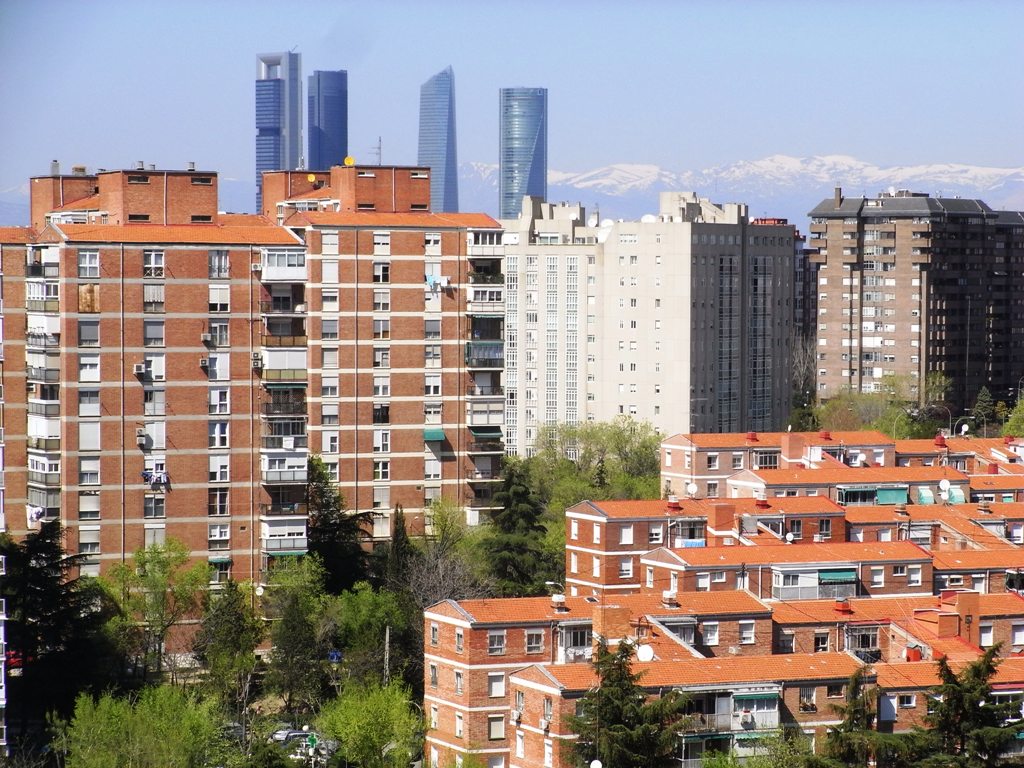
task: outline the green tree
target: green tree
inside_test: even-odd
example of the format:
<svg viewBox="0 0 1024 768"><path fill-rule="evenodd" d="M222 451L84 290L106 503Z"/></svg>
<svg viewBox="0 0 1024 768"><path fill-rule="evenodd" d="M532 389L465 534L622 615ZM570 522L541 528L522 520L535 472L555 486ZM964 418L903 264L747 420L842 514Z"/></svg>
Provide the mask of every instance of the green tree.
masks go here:
<svg viewBox="0 0 1024 768"><path fill-rule="evenodd" d="M989 421L992 421L996 412L993 398L987 387L983 386L977 393L972 412L974 418L977 424L979 421L985 427Z"/></svg>
<svg viewBox="0 0 1024 768"><path fill-rule="evenodd" d="M344 510L344 500L326 465L320 456L312 455L308 460L306 495L309 519L308 526L308 549L311 554L318 555L325 569L325 588L332 594L338 594L368 577L368 555L363 545L367 538L365 530L371 519L370 513L353 513Z"/></svg>
<svg viewBox="0 0 1024 768"><path fill-rule="evenodd" d="M66 554L60 522L45 522L18 543L5 533L0 538L0 553L5 557L6 571L0 578L0 593L6 601L6 635L9 670L7 721L25 734L30 723L42 723L46 714L53 710L65 718L70 715L77 697L82 690L111 687L120 665L104 631L105 624L116 612L116 607L94 579L76 577L75 570L82 558Z"/></svg>
<svg viewBox="0 0 1024 768"><path fill-rule="evenodd" d="M114 766L130 766L134 768L203 768L224 751L221 735L222 720L218 716L214 702L199 700L180 689L168 686L144 689L135 701L105 694L96 700L84 694L78 698L71 721L58 738L58 746L66 752L65 768L110 768Z"/></svg>
<svg viewBox="0 0 1024 768"><path fill-rule="evenodd" d="M996 417L1002 425L1004 424L1009 416L1010 410L1006 402L1001 400L995 404L994 411Z"/></svg>
<svg viewBox="0 0 1024 768"><path fill-rule="evenodd" d="M183 543L175 539L168 539L164 544L155 544L134 553L130 564L118 563L111 569L109 578L113 593L120 601L123 616L114 625L115 631L130 642L134 641L142 666L144 680L152 668L159 675L163 673L166 640L172 628L187 618L197 618L200 612L203 596L208 588L210 572L208 564L199 562L189 566L190 552Z"/></svg>
<svg viewBox="0 0 1024 768"><path fill-rule="evenodd" d="M401 674L410 661L414 641L409 635L409 616L404 610L398 595L390 590L376 590L367 582L359 582L355 587L332 600L327 614L333 625L333 635L343 655L342 669L345 677L366 684L385 682L385 651L388 650L387 675ZM386 636L390 645L385 649ZM422 655L422 645L418 650Z"/></svg>
<svg viewBox="0 0 1024 768"><path fill-rule="evenodd" d="M632 671L633 645L622 641L614 653L602 642L598 648L594 664L599 680L598 685L580 700L579 715L569 718L570 726L580 737L572 745L577 759L584 765L597 758L607 765L625 768L647 768L664 764L674 757L678 744L678 731L687 717L684 711L687 699L677 691L668 691L650 700L641 683L641 675Z"/></svg>
<svg viewBox="0 0 1024 768"><path fill-rule="evenodd" d="M1005 436L1024 436L1024 398L1021 398L1016 404L1003 426L1002 433Z"/></svg>
<svg viewBox="0 0 1024 768"><path fill-rule="evenodd" d="M220 591L206 593L204 615L199 629L193 641L193 653L205 669L205 685L214 694L234 720L246 725L248 708L254 693L254 682L258 666L255 650L264 636L264 625L256 614L248 597L235 581L228 581Z"/></svg>
<svg viewBox="0 0 1024 768"><path fill-rule="evenodd" d="M422 717L413 709L408 689L399 682L393 681L387 686L351 684L346 686L339 697L325 705L316 722L318 730L327 737L336 739L340 744L340 751L346 762L358 764L362 768L406 768L419 754L422 742L423 724Z"/></svg>
<svg viewBox="0 0 1024 768"><path fill-rule="evenodd" d="M967 665L957 674L943 656L936 664L940 683L930 694L931 712L925 719L930 729L923 737L935 746L930 752L931 756L920 764L930 766L963 766L967 768L989 768L998 764L1001 755L1024 729L1024 723L1010 721L1011 717L1019 717L1020 702L993 701L991 695L991 682L999 663L999 644L987 649L981 657Z"/></svg>
<svg viewBox="0 0 1024 768"><path fill-rule="evenodd" d="M542 545L545 529L541 521L543 509L540 499L530 486L525 469L520 461L511 458L504 463L502 484L493 499L501 508L492 514L490 528L483 544L498 591L504 596L520 596L538 593L543 583L543 574L540 567L543 560Z"/></svg>
<svg viewBox="0 0 1024 768"><path fill-rule="evenodd" d="M876 714L873 701L885 693L877 688L868 688L865 683L866 668L859 668L850 677L846 686L843 704L832 704L832 710L842 718L839 724L829 727L824 752L826 756L844 766L866 766L870 765L887 766L897 764L906 756L906 740L901 737L875 731Z"/></svg>

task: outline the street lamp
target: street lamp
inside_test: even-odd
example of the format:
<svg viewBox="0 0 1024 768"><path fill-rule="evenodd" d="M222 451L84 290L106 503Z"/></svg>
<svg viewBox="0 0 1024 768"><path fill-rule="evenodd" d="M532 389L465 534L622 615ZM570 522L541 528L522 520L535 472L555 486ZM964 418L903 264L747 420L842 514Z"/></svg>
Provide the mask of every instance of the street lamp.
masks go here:
<svg viewBox="0 0 1024 768"><path fill-rule="evenodd" d="M900 418L908 415L904 410L900 410L895 417L893 421L892 434L894 439L898 438L896 431L897 423Z"/></svg>
<svg viewBox="0 0 1024 768"><path fill-rule="evenodd" d="M948 432L951 437L952 433L952 417L951 410L946 406L938 403L934 403L930 406L937 408L941 408L947 411L948 417Z"/></svg>
<svg viewBox="0 0 1024 768"><path fill-rule="evenodd" d="M544 583L546 587L555 587L559 588L560 592L564 594L565 590L564 585L556 581L545 581Z"/></svg>
<svg viewBox="0 0 1024 768"><path fill-rule="evenodd" d="M964 421L966 427L966 422L972 421L973 417L969 416L962 416L957 419L953 426L954 429L958 427L961 421ZM963 431L966 432L966 429Z"/></svg>

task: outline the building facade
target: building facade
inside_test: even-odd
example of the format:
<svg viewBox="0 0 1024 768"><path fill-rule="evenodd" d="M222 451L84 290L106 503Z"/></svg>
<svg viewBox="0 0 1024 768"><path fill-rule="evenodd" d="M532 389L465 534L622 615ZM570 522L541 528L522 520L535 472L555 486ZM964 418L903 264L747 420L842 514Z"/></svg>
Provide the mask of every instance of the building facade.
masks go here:
<svg viewBox="0 0 1024 768"><path fill-rule="evenodd" d="M499 218L510 219L519 215L523 197L529 195L546 199L547 184L547 88L500 88L499 101Z"/></svg>
<svg viewBox="0 0 1024 768"><path fill-rule="evenodd" d="M986 385L996 398L1015 389L1024 366L1024 321L1016 297L1024 286L1024 213L994 211L981 200L939 198L903 191L890 191L873 199L845 197L837 187L834 198L823 201L811 213L811 246L817 249L818 280L817 373L819 398L830 398L844 391L883 392L885 376L905 380L907 393L919 402L946 400L956 411L972 405L979 389ZM951 388L945 393L927 391L928 378L938 373L948 378Z"/></svg>
<svg viewBox="0 0 1024 768"><path fill-rule="evenodd" d="M431 174L430 206L433 212L457 212L459 208L458 201L458 167L455 110L455 90L453 69L449 66L426 81L420 88L420 107L418 161L419 165L429 167Z"/></svg>
<svg viewBox="0 0 1024 768"><path fill-rule="evenodd" d="M257 186L257 210L261 210L262 174L267 171L299 168L302 161L302 106L301 54L290 52L262 54L258 55L258 67L255 91L256 160L255 167Z"/></svg>
<svg viewBox="0 0 1024 768"><path fill-rule="evenodd" d="M506 307L506 434L509 452L529 455L542 426L583 421L608 421L623 415L646 421L670 433L682 415L704 432L783 428L789 415L793 338L793 278L794 228L778 220L749 222L745 205L716 205L691 193L662 193L660 213L636 221L586 220L582 207L524 199L518 218L504 220Z"/></svg>
<svg viewBox="0 0 1024 768"><path fill-rule="evenodd" d="M310 169L326 170L335 165L342 165L348 153L348 76L346 70L332 71L321 71L317 70L308 79L307 109L308 119L308 151L306 164Z"/></svg>

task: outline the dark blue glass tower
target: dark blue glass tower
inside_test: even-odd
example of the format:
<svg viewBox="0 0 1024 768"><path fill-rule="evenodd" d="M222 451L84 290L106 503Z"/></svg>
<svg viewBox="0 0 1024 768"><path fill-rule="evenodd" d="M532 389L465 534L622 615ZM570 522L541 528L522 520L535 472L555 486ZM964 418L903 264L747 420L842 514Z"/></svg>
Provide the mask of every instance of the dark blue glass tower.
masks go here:
<svg viewBox="0 0 1024 768"><path fill-rule="evenodd" d="M258 55L258 73L255 90L257 212L261 210L262 173L266 171L298 168L301 162L302 145L301 118L301 53L266 53Z"/></svg>
<svg viewBox="0 0 1024 768"><path fill-rule="evenodd" d="M453 69L449 66L432 77L421 86L419 134L418 165L430 167L431 210L435 212L458 212L458 169L456 145L455 102Z"/></svg>
<svg viewBox="0 0 1024 768"><path fill-rule="evenodd" d="M347 71L315 71L308 79L308 148L307 167L316 170L326 170L336 165L342 165L348 152L348 134Z"/></svg>
<svg viewBox="0 0 1024 768"><path fill-rule="evenodd" d="M499 218L515 218L521 213L522 199L526 195L546 197L547 191L547 88L502 88L500 92L499 187Z"/></svg>

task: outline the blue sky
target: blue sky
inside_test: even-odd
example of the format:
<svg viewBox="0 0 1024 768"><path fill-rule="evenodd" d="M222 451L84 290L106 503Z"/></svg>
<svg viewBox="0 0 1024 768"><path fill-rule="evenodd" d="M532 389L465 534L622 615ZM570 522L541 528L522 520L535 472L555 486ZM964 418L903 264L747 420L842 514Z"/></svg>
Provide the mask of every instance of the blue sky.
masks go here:
<svg viewBox="0 0 1024 768"><path fill-rule="evenodd" d="M497 162L497 94L500 86L546 86L549 90L549 166L577 172L616 162L652 163L677 172L774 154L849 154L880 165L949 162L1002 166L1024 166L1021 148L1024 103L1023 2L916 0L864 3L825 0L572 2L450 2L194 0L155 2L1 0L0 9L1 192L47 171L50 158L95 167L126 167L138 158L165 167L183 167L188 160L232 178L253 178L253 86L256 53L296 48L303 54L303 70L348 69L350 86L350 152L363 162L375 161L371 149L382 136L384 163L415 163L419 85L449 63L455 70L460 161Z"/></svg>

